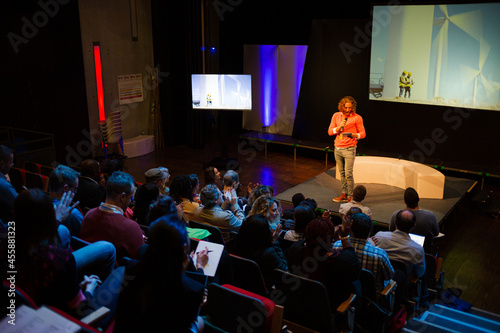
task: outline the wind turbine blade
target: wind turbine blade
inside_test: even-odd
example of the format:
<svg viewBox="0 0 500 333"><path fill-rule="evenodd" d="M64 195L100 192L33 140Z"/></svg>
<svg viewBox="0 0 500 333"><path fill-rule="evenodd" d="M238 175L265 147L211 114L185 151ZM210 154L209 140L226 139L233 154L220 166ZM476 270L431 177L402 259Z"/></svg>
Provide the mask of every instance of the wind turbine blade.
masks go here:
<svg viewBox="0 0 500 333"><path fill-rule="evenodd" d="M477 40L479 40L483 35L483 24L482 15L480 10L475 10L477 11L467 12L450 16L449 20L458 27Z"/></svg>
<svg viewBox="0 0 500 333"><path fill-rule="evenodd" d="M479 65L479 70L482 71L482 69L490 51L491 47L489 43L485 40L482 37L480 40Z"/></svg>
<svg viewBox="0 0 500 333"><path fill-rule="evenodd" d="M448 17L447 5L439 5L440 10L442 11L445 17L445 18L449 18Z"/></svg>
<svg viewBox="0 0 500 333"><path fill-rule="evenodd" d="M500 90L500 83L496 82L489 81L483 73L480 73L481 78L484 86L486 90L488 95L490 95L495 92L495 91Z"/></svg>
<svg viewBox="0 0 500 333"><path fill-rule="evenodd" d="M480 74L480 71L477 70L462 64L460 66L460 71L462 79L464 83L469 83L469 82L474 80L475 77L479 74Z"/></svg>

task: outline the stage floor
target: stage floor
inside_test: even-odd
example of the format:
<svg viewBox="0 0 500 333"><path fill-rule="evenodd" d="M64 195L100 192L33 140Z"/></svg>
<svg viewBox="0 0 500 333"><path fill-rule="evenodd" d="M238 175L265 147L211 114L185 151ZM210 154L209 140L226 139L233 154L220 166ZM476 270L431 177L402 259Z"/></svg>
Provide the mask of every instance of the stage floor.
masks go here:
<svg viewBox="0 0 500 333"><path fill-rule="evenodd" d="M301 193L307 198L312 198L316 200L319 208L326 209L338 213L339 209L341 203L332 202L332 199L338 197L341 193L341 186L340 181L335 178L335 167L319 175L285 191L275 197L282 202L291 203L291 199L294 194ZM384 227L388 227L392 215L394 211L402 209L406 207L403 199L404 189L392 186L380 184L363 183L367 190L367 194L362 204L369 207L372 212L372 220L376 222L378 226ZM434 213L440 225L446 216L452 211L459 202L475 184L476 181L467 179L451 177L445 177L445 186L443 199L421 199L419 203L419 208L428 210Z"/></svg>

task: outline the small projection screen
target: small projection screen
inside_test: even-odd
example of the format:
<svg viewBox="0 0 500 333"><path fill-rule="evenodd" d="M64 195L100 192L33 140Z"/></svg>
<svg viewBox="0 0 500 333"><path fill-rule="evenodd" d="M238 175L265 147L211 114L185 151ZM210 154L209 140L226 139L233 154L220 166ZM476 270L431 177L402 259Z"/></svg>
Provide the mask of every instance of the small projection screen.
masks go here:
<svg viewBox="0 0 500 333"><path fill-rule="evenodd" d="M234 75L212 74L192 74L191 80L192 84L192 109L238 110L252 110L252 102L251 75Z"/></svg>
<svg viewBox="0 0 500 333"><path fill-rule="evenodd" d="M369 98L373 100L438 105L500 111L500 3L477 3L475 4L419 5L373 5L373 11Z"/></svg>

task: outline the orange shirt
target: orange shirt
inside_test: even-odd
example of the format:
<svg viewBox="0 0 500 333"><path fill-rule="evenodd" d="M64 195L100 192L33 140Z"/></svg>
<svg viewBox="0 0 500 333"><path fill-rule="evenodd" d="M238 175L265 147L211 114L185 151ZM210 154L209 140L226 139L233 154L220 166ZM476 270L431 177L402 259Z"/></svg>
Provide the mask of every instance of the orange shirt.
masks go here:
<svg viewBox="0 0 500 333"><path fill-rule="evenodd" d="M330 125L327 133L331 136L337 134L337 137L335 139L335 147L341 148L356 147L358 139L342 136L341 140L339 133L334 133L334 129L342 123L346 117L340 112L337 112L333 114ZM365 129L363 124L363 120L361 116L353 112L347 119L348 119L344 127L343 133L356 133L360 135L359 139L362 139L366 137Z"/></svg>

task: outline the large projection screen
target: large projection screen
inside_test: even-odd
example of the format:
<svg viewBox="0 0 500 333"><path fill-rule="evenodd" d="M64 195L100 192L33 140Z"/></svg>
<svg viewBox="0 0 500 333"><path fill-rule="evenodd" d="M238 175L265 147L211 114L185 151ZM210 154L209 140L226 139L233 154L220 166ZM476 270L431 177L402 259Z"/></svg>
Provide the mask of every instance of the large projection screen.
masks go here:
<svg viewBox="0 0 500 333"><path fill-rule="evenodd" d="M370 67L370 88L369 99L374 100L451 106L489 110L500 110L500 3L481 3L475 4L423 5L373 6L371 62ZM400 78L405 86L400 90Z"/></svg>
<svg viewBox="0 0 500 333"><path fill-rule="evenodd" d="M252 110L252 102L251 75L234 75L212 74L192 74L191 78L192 84L192 109L238 110Z"/></svg>

